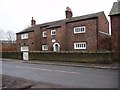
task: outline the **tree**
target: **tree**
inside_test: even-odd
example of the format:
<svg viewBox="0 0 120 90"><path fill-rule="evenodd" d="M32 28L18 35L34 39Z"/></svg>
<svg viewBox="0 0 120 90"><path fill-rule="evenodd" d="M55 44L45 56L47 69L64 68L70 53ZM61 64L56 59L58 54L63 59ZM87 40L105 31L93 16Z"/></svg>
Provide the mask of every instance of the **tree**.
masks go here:
<svg viewBox="0 0 120 90"><path fill-rule="evenodd" d="M0 40L5 40L6 38L6 32L2 29L0 29Z"/></svg>
<svg viewBox="0 0 120 90"><path fill-rule="evenodd" d="M7 31L6 35L7 33L7 37L8 41L10 41L11 42L16 40L16 36L14 32L12 31Z"/></svg>
<svg viewBox="0 0 120 90"><path fill-rule="evenodd" d="M11 41L15 41L16 39L16 34L12 31L7 31L7 32L4 30L0 28L0 41L5 40Z"/></svg>

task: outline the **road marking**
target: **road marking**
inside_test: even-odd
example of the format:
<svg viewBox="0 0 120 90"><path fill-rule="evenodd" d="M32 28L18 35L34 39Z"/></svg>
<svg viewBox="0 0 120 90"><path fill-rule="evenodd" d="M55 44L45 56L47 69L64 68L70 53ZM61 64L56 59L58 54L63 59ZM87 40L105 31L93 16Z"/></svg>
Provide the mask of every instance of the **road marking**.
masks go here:
<svg viewBox="0 0 120 90"><path fill-rule="evenodd" d="M46 71L52 71L54 70L48 69L38 68L26 67L24 67L30 69L34 69Z"/></svg>
<svg viewBox="0 0 120 90"><path fill-rule="evenodd" d="M74 72L66 71L54 70L55 71L60 72L69 73L80 74L79 72Z"/></svg>
<svg viewBox="0 0 120 90"><path fill-rule="evenodd" d="M18 68L24 68L26 67L19 66L15 66Z"/></svg>
<svg viewBox="0 0 120 90"><path fill-rule="evenodd" d="M17 68L21 68L32 69L37 70L50 71L61 72L66 73L79 74L81 74L79 72L75 72L67 71L55 70L49 69L37 68L28 67L16 66Z"/></svg>

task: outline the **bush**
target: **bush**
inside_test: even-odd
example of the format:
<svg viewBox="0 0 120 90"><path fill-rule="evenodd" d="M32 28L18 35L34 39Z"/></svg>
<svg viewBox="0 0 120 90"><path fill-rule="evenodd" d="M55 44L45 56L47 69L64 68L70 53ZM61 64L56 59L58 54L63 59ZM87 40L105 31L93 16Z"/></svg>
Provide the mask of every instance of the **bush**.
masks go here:
<svg viewBox="0 0 120 90"><path fill-rule="evenodd" d="M79 52L69 51L53 52L48 51L50 52L42 52L36 51L38 52L29 52L29 60L45 61L57 61L62 62L60 61L65 62L69 62L84 63L90 63L105 64L109 64L113 62L113 57L112 59L113 54L110 52ZM6 58L17 59L22 59L23 56L21 55L24 53L20 52L2 52L2 58Z"/></svg>
<svg viewBox="0 0 120 90"><path fill-rule="evenodd" d="M92 52L94 53L90 52L91 53L87 52L30 52L29 55L29 59L32 60L47 61L55 61L70 62L85 63L94 63L107 64L112 63L112 54L110 52L102 53Z"/></svg>
<svg viewBox="0 0 120 90"><path fill-rule="evenodd" d="M6 58L17 59L22 59L22 52L2 52L2 58Z"/></svg>

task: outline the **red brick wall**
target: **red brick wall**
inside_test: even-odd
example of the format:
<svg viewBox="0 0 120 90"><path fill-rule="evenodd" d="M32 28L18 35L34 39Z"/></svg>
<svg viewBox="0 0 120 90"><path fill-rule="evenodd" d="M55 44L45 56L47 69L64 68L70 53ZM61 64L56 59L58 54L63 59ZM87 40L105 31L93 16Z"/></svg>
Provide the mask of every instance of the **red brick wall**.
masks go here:
<svg viewBox="0 0 120 90"><path fill-rule="evenodd" d="M47 43L50 51L53 51L53 45L54 43L52 43L52 39L55 39L57 41L55 43L59 43L61 46L62 40L60 39L62 39L61 35L62 31L62 28L52 28L47 30L47 36L48 34L47 39ZM51 35L51 30L56 30L56 35ZM61 47L60 49L62 50Z"/></svg>
<svg viewBox="0 0 120 90"><path fill-rule="evenodd" d="M98 50L102 50L105 51L106 50L111 51L111 46L112 48L111 43L111 36L109 35L107 35L99 33L98 42Z"/></svg>
<svg viewBox="0 0 120 90"><path fill-rule="evenodd" d="M2 43L0 43L0 51L2 51Z"/></svg>
<svg viewBox="0 0 120 90"><path fill-rule="evenodd" d="M98 28L99 26L99 31L106 32L104 33L109 33L109 23L104 13L99 16L98 26L99 24Z"/></svg>
<svg viewBox="0 0 120 90"><path fill-rule="evenodd" d="M16 51L16 43L2 43L1 46L2 51Z"/></svg>
<svg viewBox="0 0 120 90"><path fill-rule="evenodd" d="M111 36L110 35L106 35L101 33L98 33L98 50L111 50ZM97 18L99 19L98 22L98 31L101 31L106 33L109 34L109 23L104 13L102 14Z"/></svg>
<svg viewBox="0 0 120 90"><path fill-rule="evenodd" d="M41 40L42 34L42 33L40 29L36 30L34 32L34 47L35 51L41 51L41 46L42 38Z"/></svg>
<svg viewBox="0 0 120 90"><path fill-rule="evenodd" d="M65 37L66 37L65 33L66 35L65 30L65 24L64 24L60 27L46 29L45 27L42 28L38 31L36 32L38 32L42 35L40 36L39 34L39 39L40 41L39 46L41 51L42 49L42 47L40 47L44 44L47 44L48 45L48 49L49 51L53 51L53 44L55 43L59 43L60 45L60 49L61 51L65 51L66 49L66 42ZM43 31L47 31L47 37L43 37L42 34ZM56 30L56 35L51 35L51 30ZM52 39L55 39L56 41L57 42L52 42Z"/></svg>
<svg viewBox="0 0 120 90"><path fill-rule="evenodd" d="M35 44L34 37L34 32L29 32L28 35L28 39L21 39L21 34L17 34L17 51L20 51L20 47L23 46L29 46L29 51L34 51L34 42ZM33 44L32 45L32 43L33 43Z"/></svg>
<svg viewBox="0 0 120 90"><path fill-rule="evenodd" d="M113 15L115 16L110 16L111 22L111 28L112 42L112 50L115 54L116 59L117 58L120 58L120 38L119 40L120 36L120 29L119 31L120 27L120 15Z"/></svg>
<svg viewBox="0 0 120 90"><path fill-rule="evenodd" d="M97 28L96 23L96 19L88 19L90 20L86 20L77 22L68 23L66 27L67 27L67 33L68 37L67 35L68 45L67 43L68 47L68 50L73 51L74 49L74 45L73 47L75 41L76 42L83 41L87 42L87 50L91 50L92 51L97 50L97 40L96 36L97 38L96 33ZM76 27L77 26L86 26L86 33L84 33L74 34L74 27Z"/></svg>
<svg viewBox="0 0 120 90"><path fill-rule="evenodd" d="M30 51L41 51L42 49L42 44L47 44L48 46L49 51L53 51L53 45L54 43L52 43L52 39L55 39L56 41L55 43L59 43L60 45L60 50L63 51L75 51L74 48L74 43L77 42L86 42L87 44L87 48L86 50L90 51L94 51L98 50L98 42L99 44L98 39L98 30L101 31L108 33L109 29L108 31L108 22L104 14L103 15L101 14L98 18L94 18L86 20L79 21L67 23L62 23L61 21L61 27L52 28L46 29L47 25L45 28L45 26L40 28L38 24L38 27L37 28L33 28L34 30L34 32L29 32L29 39L23 40L21 40L20 35L19 33L17 36L17 45L18 51L20 51L20 47L23 45L28 45L30 49ZM84 33L74 34L74 27L78 27L76 26L86 26L86 33ZM55 36L51 36L51 30L56 30L56 34ZM47 31L47 36L46 38L42 36L42 32L44 31ZM33 41L33 45L32 43Z"/></svg>

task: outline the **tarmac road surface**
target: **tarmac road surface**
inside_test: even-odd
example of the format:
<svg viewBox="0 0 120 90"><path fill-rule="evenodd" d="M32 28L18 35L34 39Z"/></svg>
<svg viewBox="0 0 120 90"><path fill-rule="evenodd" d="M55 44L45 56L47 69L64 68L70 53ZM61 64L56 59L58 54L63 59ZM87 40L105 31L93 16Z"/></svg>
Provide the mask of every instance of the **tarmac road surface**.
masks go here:
<svg viewBox="0 0 120 90"><path fill-rule="evenodd" d="M118 71L116 70L106 70L102 69L88 68L80 67L62 66L50 65L36 64L24 63L18 62L14 62L0 61L0 65L2 62L2 74L6 74L7 75L19 77L31 80L43 82L56 84L61 85L67 86L71 88L73 87L74 88L118 88Z"/></svg>

